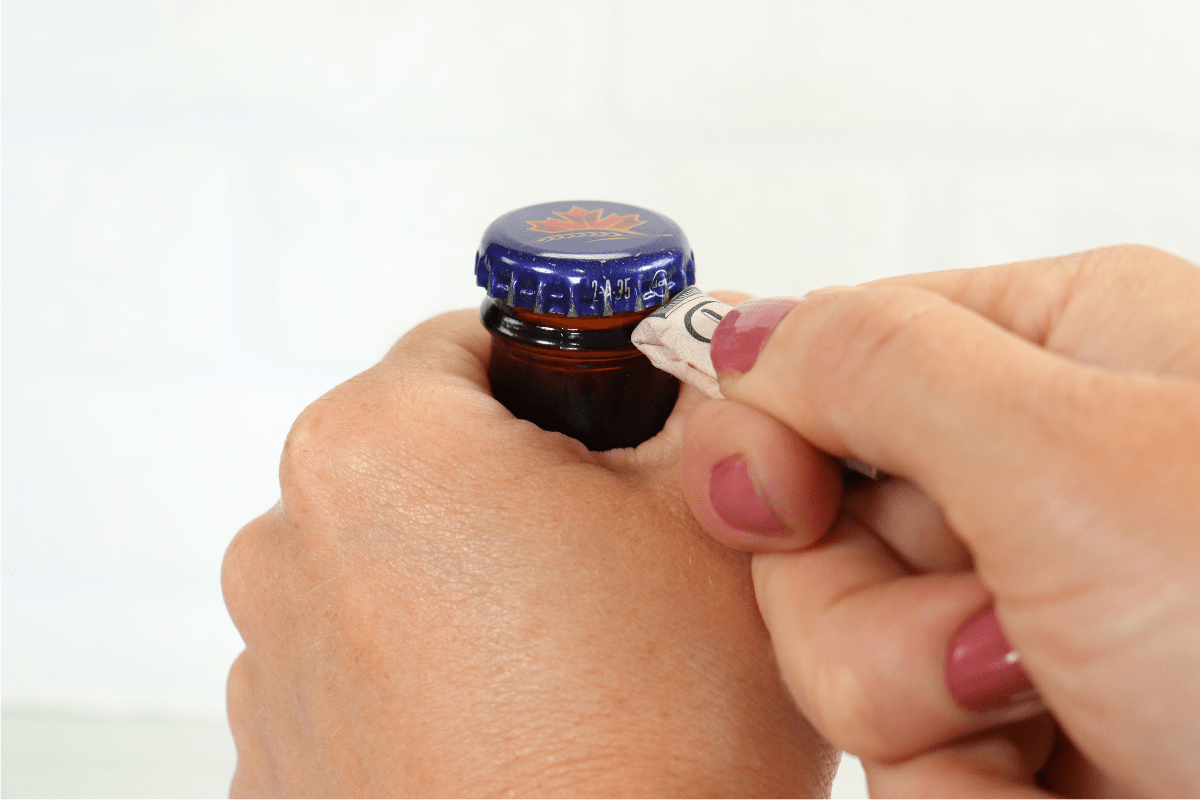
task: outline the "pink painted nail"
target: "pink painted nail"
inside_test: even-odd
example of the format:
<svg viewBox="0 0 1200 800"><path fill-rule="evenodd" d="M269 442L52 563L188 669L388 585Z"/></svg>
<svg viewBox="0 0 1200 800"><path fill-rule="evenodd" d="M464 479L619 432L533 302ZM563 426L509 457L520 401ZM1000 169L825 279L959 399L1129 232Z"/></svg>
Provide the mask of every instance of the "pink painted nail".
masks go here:
<svg viewBox="0 0 1200 800"><path fill-rule="evenodd" d="M1033 688L1020 663L1019 655L1010 645L999 624L995 611L992 609L967 623L957 634L951 644L947 661L946 678L949 689L957 704L972 711L985 711L1005 707L1028 699Z"/></svg>
<svg viewBox="0 0 1200 800"><path fill-rule="evenodd" d="M714 367L718 372L732 371L744 373L750 370L770 335L779 322L800 301L786 298L766 298L746 302L729 311L713 332L711 346L711 356Z"/></svg>
<svg viewBox="0 0 1200 800"><path fill-rule="evenodd" d="M732 456L714 465L710 480L710 502L721 519L735 529L762 534L786 534L786 528L766 504L755 488L749 473L748 464L743 456Z"/></svg>

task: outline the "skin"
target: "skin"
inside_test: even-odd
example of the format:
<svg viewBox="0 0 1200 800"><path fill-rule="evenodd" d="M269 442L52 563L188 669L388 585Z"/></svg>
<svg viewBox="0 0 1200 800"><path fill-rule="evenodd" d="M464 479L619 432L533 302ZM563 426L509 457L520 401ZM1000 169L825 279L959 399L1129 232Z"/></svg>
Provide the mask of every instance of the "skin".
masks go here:
<svg viewBox="0 0 1200 800"><path fill-rule="evenodd" d="M850 289L827 289L808 295L780 322L749 372L720 375L725 401L707 401L692 413L684 436L683 488L693 513L709 533L732 548L754 552L753 585L787 685L806 716L835 745L862 757L872 794L887 796L1068 795L1195 795L1200 792L1200 729L1194 721L1200 706L1200 279L1198 267L1154 248L1124 246L1027 263L902 277ZM957 630L992 606L1042 698L985 713L958 708L944 680L947 651ZM709 501L711 467L735 453L746 457L757 490L788 530L769 538L731 529ZM863 459L894 477L844 489L826 454Z"/></svg>
<svg viewBox="0 0 1200 800"><path fill-rule="evenodd" d="M701 398L686 390L662 433L636 449L591 453L575 440L515 419L490 396L485 373L491 341L472 311L432 319L402 338L379 364L328 393L303 412L287 439L280 467L281 502L237 534L224 560L223 585L228 608L247 646L228 677L228 709L238 753L233 796L803 796L827 794L838 755L797 712L781 682L750 583L748 558L707 537L682 502L678 462L685 417Z"/></svg>

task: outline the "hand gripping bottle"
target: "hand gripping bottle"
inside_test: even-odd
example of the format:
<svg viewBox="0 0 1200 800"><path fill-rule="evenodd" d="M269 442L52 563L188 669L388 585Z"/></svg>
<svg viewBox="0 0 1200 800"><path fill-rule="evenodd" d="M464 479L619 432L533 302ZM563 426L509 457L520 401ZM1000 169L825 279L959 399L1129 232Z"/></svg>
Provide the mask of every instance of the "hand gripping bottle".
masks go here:
<svg viewBox="0 0 1200 800"><path fill-rule="evenodd" d="M678 379L656 368L630 343L631 332L644 317L695 281L694 257L682 229L669 218L636 206L618 203L577 200L535 205L510 212L495 220L484 233L476 260L476 281L488 291L480 311L483 323L494 339L488 375L493 395L517 417L576 438L593 451L634 446L660 431L678 394Z"/></svg>

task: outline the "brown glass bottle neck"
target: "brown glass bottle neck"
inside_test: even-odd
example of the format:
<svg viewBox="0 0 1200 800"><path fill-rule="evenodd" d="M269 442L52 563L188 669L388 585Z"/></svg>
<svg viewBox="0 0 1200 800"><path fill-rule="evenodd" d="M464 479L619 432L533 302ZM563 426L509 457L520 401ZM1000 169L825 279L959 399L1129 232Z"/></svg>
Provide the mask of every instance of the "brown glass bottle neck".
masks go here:
<svg viewBox="0 0 1200 800"><path fill-rule="evenodd" d="M489 296L481 306L480 313L484 326L494 335L518 344L568 351L611 351L633 349L630 338L634 328L655 309L621 313L604 316L569 316L557 314L536 313L528 309L512 306Z"/></svg>

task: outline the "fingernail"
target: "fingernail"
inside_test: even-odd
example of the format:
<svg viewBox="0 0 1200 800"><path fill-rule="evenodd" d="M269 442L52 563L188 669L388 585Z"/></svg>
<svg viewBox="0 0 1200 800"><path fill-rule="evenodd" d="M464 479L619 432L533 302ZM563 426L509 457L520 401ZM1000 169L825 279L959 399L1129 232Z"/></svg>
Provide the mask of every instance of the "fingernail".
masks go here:
<svg viewBox="0 0 1200 800"><path fill-rule="evenodd" d="M731 456L714 466L710 479L710 500L714 509L724 522L736 529L761 534L786 534L786 528L766 504L756 490L750 475L747 460L741 456Z"/></svg>
<svg viewBox="0 0 1200 800"><path fill-rule="evenodd" d="M946 666L946 678L949 689L957 704L972 711L988 711L1020 703L1030 698L1033 688L1020 663L1019 655L1007 641L993 608L967 623L957 634L951 644Z"/></svg>
<svg viewBox="0 0 1200 800"><path fill-rule="evenodd" d="M711 358L715 369L719 372L733 371L743 373L749 371L776 325L800 301L778 297L747 301L728 312L713 333L711 344Z"/></svg>

